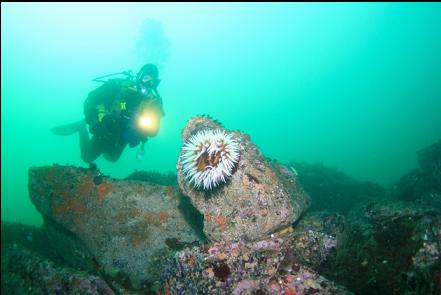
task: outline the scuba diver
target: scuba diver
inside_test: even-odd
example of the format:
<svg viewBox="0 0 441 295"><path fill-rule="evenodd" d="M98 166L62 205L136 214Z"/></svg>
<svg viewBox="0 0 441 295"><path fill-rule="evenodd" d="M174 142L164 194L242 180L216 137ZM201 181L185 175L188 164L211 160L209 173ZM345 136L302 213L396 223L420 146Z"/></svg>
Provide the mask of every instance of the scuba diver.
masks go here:
<svg viewBox="0 0 441 295"><path fill-rule="evenodd" d="M160 120L164 115L162 99L157 90L158 85L160 81L157 67L153 64L145 64L135 77L130 71L107 75L93 79L93 81L102 82L101 86L90 92L84 103L84 111L85 119L74 123L53 128L52 132L58 135L68 135L78 132L80 143L81 157L83 161L90 164L101 155L108 160L113 162L118 160L127 145L132 148L140 145L137 156L142 159L144 151L144 145L148 138L154 136L158 133ZM122 74L127 78L117 78L106 80L101 79L111 76ZM90 139L89 132L93 135Z"/></svg>

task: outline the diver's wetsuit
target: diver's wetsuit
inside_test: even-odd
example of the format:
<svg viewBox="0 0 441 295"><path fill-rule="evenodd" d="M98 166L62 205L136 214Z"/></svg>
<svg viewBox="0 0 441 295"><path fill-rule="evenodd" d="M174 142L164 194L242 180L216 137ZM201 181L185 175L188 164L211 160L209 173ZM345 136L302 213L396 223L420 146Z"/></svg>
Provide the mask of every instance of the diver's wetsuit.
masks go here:
<svg viewBox="0 0 441 295"><path fill-rule="evenodd" d="M80 135L82 158L87 162L93 162L99 155L103 154L109 160L116 161L128 143L131 147L135 147L141 142L145 142L147 137L139 134L136 129L136 124L134 121L135 114L138 110L142 102L152 99L156 99L162 113L162 100L155 89L150 89L144 94L137 90L135 83L130 80L122 79L111 79L101 86L90 92L84 104L85 121L89 126L89 131L93 135L89 142L87 134Z"/></svg>

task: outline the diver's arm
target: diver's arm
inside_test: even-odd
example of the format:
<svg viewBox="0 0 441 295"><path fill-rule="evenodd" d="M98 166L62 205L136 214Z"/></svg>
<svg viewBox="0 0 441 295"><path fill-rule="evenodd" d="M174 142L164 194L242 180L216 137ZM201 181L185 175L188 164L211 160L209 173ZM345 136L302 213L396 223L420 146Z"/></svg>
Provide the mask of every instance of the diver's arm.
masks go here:
<svg viewBox="0 0 441 295"><path fill-rule="evenodd" d="M102 122L105 117L111 115L111 113L108 107L112 102L115 98L119 90L120 81L116 80L109 80L104 84L90 92L84 104L84 108L85 120L87 124L89 124L91 133L95 133L99 129Z"/></svg>

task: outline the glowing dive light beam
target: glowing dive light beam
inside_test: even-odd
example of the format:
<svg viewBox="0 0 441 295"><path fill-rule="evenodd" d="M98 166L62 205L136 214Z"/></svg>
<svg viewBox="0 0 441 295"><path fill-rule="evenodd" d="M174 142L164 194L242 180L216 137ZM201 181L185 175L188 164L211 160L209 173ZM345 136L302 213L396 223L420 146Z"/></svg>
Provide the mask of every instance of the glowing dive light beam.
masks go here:
<svg viewBox="0 0 441 295"><path fill-rule="evenodd" d="M156 134L157 131L159 126L159 119L157 115L153 113L149 112L146 112L139 116L137 122L138 128L142 133L149 134Z"/></svg>
<svg viewBox="0 0 441 295"><path fill-rule="evenodd" d="M138 123L141 128L147 128L151 127L153 123L153 119L149 116L147 115L143 115L145 116L141 116Z"/></svg>

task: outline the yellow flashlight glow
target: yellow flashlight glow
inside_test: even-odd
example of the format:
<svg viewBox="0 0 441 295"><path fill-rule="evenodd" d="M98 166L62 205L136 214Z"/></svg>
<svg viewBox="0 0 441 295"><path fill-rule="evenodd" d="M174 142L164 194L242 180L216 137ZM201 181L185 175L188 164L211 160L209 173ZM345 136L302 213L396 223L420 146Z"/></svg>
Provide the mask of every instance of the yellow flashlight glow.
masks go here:
<svg viewBox="0 0 441 295"><path fill-rule="evenodd" d="M159 126L158 117L152 112L143 112L138 118L137 124L138 126L138 130L142 133L148 135L153 135L157 133Z"/></svg>
<svg viewBox="0 0 441 295"><path fill-rule="evenodd" d="M139 122L139 126L143 128L147 128L151 126L153 123L153 121L151 117L146 115L141 117L140 116Z"/></svg>

